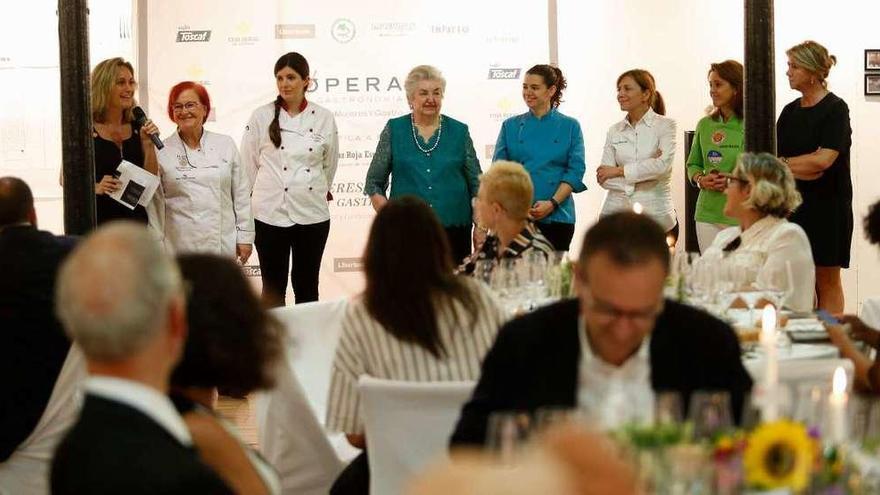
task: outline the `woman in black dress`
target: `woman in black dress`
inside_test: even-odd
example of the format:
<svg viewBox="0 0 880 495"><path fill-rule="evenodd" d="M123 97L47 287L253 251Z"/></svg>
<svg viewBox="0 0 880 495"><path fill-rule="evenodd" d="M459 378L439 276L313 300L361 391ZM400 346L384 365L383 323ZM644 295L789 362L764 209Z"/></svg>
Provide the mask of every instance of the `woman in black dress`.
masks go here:
<svg viewBox="0 0 880 495"><path fill-rule="evenodd" d="M136 104L134 96L137 86L132 65L119 57L101 61L93 70L91 76L91 98L95 163L96 216L98 225L116 219L127 219L147 224L147 211L140 205L131 210L109 197L109 194L119 189L121 183L114 174L122 160L126 160L154 174L158 174L158 160L149 134L158 133L158 127L148 119L138 131L132 127L133 120L132 111Z"/></svg>
<svg viewBox="0 0 880 495"><path fill-rule="evenodd" d="M790 87L803 95L784 107L777 123L778 155L790 167L804 202L791 217L791 221L800 225L809 238L816 267L816 287L819 307L833 313L841 313L844 309L844 298L840 270L849 267L851 242L853 229L852 192L850 165L851 131L848 107L844 101L827 89L827 77L836 60L822 45L812 41L806 41L787 50L788 60L788 76Z"/></svg>

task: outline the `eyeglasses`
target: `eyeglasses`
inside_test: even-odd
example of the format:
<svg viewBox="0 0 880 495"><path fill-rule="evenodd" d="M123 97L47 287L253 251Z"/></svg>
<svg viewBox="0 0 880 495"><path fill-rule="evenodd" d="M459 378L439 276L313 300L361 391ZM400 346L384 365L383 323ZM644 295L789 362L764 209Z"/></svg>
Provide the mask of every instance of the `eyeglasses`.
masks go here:
<svg viewBox="0 0 880 495"><path fill-rule="evenodd" d="M610 323L621 319L626 318L639 325L649 325L653 323L664 308L664 300L660 299L656 305L648 309L631 311L618 308L607 302L596 299L588 289L584 288L589 308L593 311L596 316Z"/></svg>
<svg viewBox="0 0 880 495"><path fill-rule="evenodd" d="M748 184L748 180L735 177L731 176L727 176L726 179L726 187L730 187L731 183L733 182L737 182L741 184Z"/></svg>
<svg viewBox="0 0 880 495"><path fill-rule="evenodd" d="M200 107L201 104L198 102L191 101L182 104L178 103L173 104L172 107L173 111L178 113L184 111L190 112Z"/></svg>

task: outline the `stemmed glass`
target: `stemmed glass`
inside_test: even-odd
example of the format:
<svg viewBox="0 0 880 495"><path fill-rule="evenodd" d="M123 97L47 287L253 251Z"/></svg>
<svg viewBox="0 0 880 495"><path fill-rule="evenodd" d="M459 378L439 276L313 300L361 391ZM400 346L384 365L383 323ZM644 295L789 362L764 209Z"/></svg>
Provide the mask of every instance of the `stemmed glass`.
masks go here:
<svg viewBox="0 0 880 495"><path fill-rule="evenodd" d="M691 396L689 412L689 417L694 427L694 437L700 439L710 439L719 433L730 430L734 426L731 414L730 397L729 393L725 391L695 391Z"/></svg>

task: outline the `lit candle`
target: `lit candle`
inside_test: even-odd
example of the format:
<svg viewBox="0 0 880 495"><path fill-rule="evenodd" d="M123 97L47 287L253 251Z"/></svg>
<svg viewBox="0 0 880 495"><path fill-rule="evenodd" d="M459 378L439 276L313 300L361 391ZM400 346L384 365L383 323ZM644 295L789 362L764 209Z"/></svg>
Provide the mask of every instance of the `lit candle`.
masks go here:
<svg viewBox="0 0 880 495"><path fill-rule="evenodd" d="M643 207L641 203L637 202L636 201L633 205L632 209L634 213L638 214L642 214L644 208Z"/></svg>
<svg viewBox="0 0 880 495"><path fill-rule="evenodd" d="M847 378L845 370L841 366L837 366L833 375L832 386L832 391L829 397L829 439L833 444L838 445L844 443L846 439L846 407L848 398L846 393L847 383Z"/></svg>
<svg viewBox="0 0 880 495"><path fill-rule="evenodd" d="M778 404L777 400L778 386L778 361L776 341L776 309L769 304L764 307L762 318L762 330L760 336L760 340L765 356L765 365L763 399L762 420L766 422L778 420Z"/></svg>

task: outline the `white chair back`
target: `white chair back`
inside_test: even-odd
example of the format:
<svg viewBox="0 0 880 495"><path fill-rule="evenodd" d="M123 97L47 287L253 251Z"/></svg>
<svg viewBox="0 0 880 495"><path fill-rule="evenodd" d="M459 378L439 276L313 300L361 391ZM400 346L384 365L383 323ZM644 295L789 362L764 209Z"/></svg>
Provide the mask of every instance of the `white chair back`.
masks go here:
<svg viewBox="0 0 880 495"><path fill-rule="evenodd" d="M283 495L326 495L343 466L307 399L302 387L287 362L282 362L278 368L276 388L269 392L256 394L256 412L258 427L258 439L261 452L266 459L278 472Z"/></svg>
<svg viewBox="0 0 880 495"><path fill-rule="evenodd" d="M409 479L436 458L446 455L449 439L462 406L473 390L475 382L431 382L423 383L382 380L363 375L358 381L369 454L370 480L370 493L376 495L395 495L400 493Z"/></svg>
<svg viewBox="0 0 880 495"><path fill-rule="evenodd" d="M347 300L341 300L311 302L272 310L272 314L282 322L287 330L288 341L286 354L289 365L300 381L301 386L309 403L320 422L324 422L333 359L341 331L341 324L347 305Z"/></svg>

